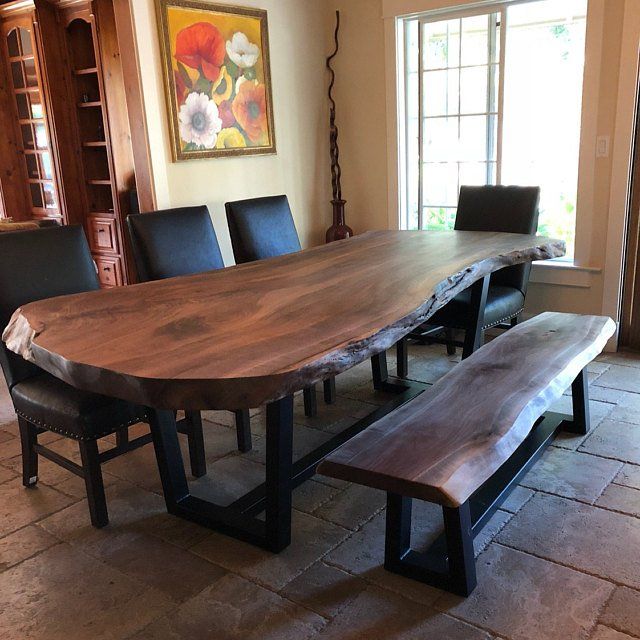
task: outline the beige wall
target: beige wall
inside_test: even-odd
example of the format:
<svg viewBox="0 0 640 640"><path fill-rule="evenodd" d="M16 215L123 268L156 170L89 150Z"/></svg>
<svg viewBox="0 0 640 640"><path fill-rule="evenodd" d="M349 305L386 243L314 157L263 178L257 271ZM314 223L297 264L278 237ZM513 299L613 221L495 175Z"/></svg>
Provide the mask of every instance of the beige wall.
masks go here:
<svg viewBox="0 0 640 640"><path fill-rule="evenodd" d="M326 12L322 2L294 0L244 0L240 5L261 7L268 11L275 122L278 153L272 156L200 160L177 163L171 161L170 148L154 0L135 0L133 4L139 57L148 125L158 208L205 203L209 206L226 263L233 263L224 213L224 201L283 193L288 194L301 240L305 246L322 242L324 232L330 223L330 183L328 167L328 109L325 93L327 80L324 63L326 49L325 28Z"/></svg>
<svg viewBox="0 0 640 640"><path fill-rule="evenodd" d="M335 62L337 77L336 81L337 117L340 134L340 148L343 177L343 196L347 201L347 221L357 234L368 229L388 229L387 206L388 199L385 70L384 27L380 0L328 0L329 48L332 44L335 10L341 10L340 50Z"/></svg>

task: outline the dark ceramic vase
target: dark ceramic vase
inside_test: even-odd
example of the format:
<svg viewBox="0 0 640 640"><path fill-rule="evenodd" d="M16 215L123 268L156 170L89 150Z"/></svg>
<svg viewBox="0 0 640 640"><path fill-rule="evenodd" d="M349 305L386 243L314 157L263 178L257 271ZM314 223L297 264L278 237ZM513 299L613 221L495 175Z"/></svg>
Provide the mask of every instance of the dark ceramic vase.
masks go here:
<svg viewBox="0 0 640 640"><path fill-rule="evenodd" d="M345 222L345 200L332 200L333 212L333 223L326 233L326 241L327 243L348 238L353 236L353 231Z"/></svg>

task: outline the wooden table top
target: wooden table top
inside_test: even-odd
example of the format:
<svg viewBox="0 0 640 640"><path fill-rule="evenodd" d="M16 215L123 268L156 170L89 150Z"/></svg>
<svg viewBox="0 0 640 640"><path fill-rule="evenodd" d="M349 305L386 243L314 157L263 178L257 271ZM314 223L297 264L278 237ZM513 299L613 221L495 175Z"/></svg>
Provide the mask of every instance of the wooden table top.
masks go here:
<svg viewBox="0 0 640 640"><path fill-rule="evenodd" d="M3 335L8 348L76 387L159 408L230 409L259 406L345 370L386 349L478 279L505 266L565 255L564 242L536 236L487 232L433 232L379 231L272 259L197 275L44 300L26 305L15 312Z"/></svg>

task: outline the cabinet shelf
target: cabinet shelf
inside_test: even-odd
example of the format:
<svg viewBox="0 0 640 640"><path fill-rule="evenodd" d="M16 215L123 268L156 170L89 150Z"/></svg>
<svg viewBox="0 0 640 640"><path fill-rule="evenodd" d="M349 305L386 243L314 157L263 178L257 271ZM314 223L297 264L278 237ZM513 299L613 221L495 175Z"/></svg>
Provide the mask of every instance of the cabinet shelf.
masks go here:
<svg viewBox="0 0 640 640"><path fill-rule="evenodd" d="M91 180L87 180L87 184L89 185L96 186L111 186L112 184L111 180L107 179L93 179Z"/></svg>
<svg viewBox="0 0 640 640"><path fill-rule="evenodd" d="M101 108L102 106L102 102L100 101L92 101L88 102L84 102L78 103L78 108Z"/></svg>
<svg viewBox="0 0 640 640"><path fill-rule="evenodd" d="M73 73L77 76L89 75L93 74L97 74L98 70L97 67L90 67L88 68L76 69Z"/></svg>
<svg viewBox="0 0 640 640"><path fill-rule="evenodd" d="M106 150L107 145L106 141L88 141L82 143L83 147L88 148L105 148Z"/></svg>

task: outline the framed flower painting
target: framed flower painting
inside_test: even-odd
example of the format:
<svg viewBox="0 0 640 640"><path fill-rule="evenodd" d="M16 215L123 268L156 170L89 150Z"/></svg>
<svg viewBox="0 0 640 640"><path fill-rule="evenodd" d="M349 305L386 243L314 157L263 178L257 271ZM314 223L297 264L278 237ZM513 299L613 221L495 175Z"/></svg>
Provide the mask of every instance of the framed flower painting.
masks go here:
<svg viewBox="0 0 640 640"><path fill-rule="evenodd" d="M214 4L203 0L157 0L157 5L165 70L165 81L174 160L275 153L275 142L269 60L267 13L263 10Z"/></svg>

